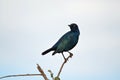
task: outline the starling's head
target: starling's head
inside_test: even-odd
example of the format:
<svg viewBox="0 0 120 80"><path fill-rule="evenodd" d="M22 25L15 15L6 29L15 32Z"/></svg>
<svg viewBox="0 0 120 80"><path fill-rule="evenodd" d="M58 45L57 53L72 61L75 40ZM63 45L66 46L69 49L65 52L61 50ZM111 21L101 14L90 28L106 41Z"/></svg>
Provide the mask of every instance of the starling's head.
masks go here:
<svg viewBox="0 0 120 80"><path fill-rule="evenodd" d="M67 26L69 26L71 30L72 31L79 31L78 26L77 24L73 23Z"/></svg>

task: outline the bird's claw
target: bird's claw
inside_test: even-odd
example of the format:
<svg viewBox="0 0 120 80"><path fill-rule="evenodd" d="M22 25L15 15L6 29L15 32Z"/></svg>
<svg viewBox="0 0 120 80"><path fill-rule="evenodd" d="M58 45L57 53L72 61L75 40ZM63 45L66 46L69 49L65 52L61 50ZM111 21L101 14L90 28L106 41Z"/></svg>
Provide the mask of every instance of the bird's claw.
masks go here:
<svg viewBox="0 0 120 80"><path fill-rule="evenodd" d="M72 58L73 54L74 53L68 52L70 54L69 57Z"/></svg>

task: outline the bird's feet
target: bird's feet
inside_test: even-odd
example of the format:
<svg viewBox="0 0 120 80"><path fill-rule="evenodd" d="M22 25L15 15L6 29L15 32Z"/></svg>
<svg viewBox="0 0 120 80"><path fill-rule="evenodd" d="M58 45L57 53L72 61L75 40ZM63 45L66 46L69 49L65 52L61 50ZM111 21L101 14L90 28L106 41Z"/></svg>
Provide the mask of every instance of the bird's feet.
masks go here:
<svg viewBox="0 0 120 80"><path fill-rule="evenodd" d="M67 60L62 52L62 55L66 63Z"/></svg>
<svg viewBox="0 0 120 80"><path fill-rule="evenodd" d="M63 57L65 62L65 64L70 57L71 59L73 55L70 51L69 53L68 51L69 55L66 59L63 53L62 54Z"/></svg>
<svg viewBox="0 0 120 80"><path fill-rule="evenodd" d="M68 52L69 53L69 57L72 58L73 54L74 53Z"/></svg>

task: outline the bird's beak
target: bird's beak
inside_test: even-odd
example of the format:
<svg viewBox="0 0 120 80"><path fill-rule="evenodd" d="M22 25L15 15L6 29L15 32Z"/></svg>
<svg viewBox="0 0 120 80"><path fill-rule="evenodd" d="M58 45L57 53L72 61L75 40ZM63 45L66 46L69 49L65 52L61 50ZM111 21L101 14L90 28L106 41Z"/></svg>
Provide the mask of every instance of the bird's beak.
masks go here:
<svg viewBox="0 0 120 80"><path fill-rule="evenodd" d="M72 25L67 25L70 27Z"/></svg>

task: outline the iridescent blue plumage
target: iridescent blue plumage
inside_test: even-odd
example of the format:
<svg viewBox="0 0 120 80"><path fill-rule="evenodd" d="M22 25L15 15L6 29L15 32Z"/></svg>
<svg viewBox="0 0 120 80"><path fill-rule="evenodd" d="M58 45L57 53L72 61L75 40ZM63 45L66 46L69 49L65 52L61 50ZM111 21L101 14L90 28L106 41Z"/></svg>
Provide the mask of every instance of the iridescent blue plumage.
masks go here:
<svg viewBox="0 0 120 80"><path fill-rule="evenodd" d="M75 47L75 46L77 43L79 38L80 32L78 28L77 24L74 23L70 25L69 26L71 30L62 36L57 42L54 46L47 50L42 53L42 55L44 55L51 51L54 51L52 55L53 55L57 53L61 53L66 52L70 50Z"/></svg>

